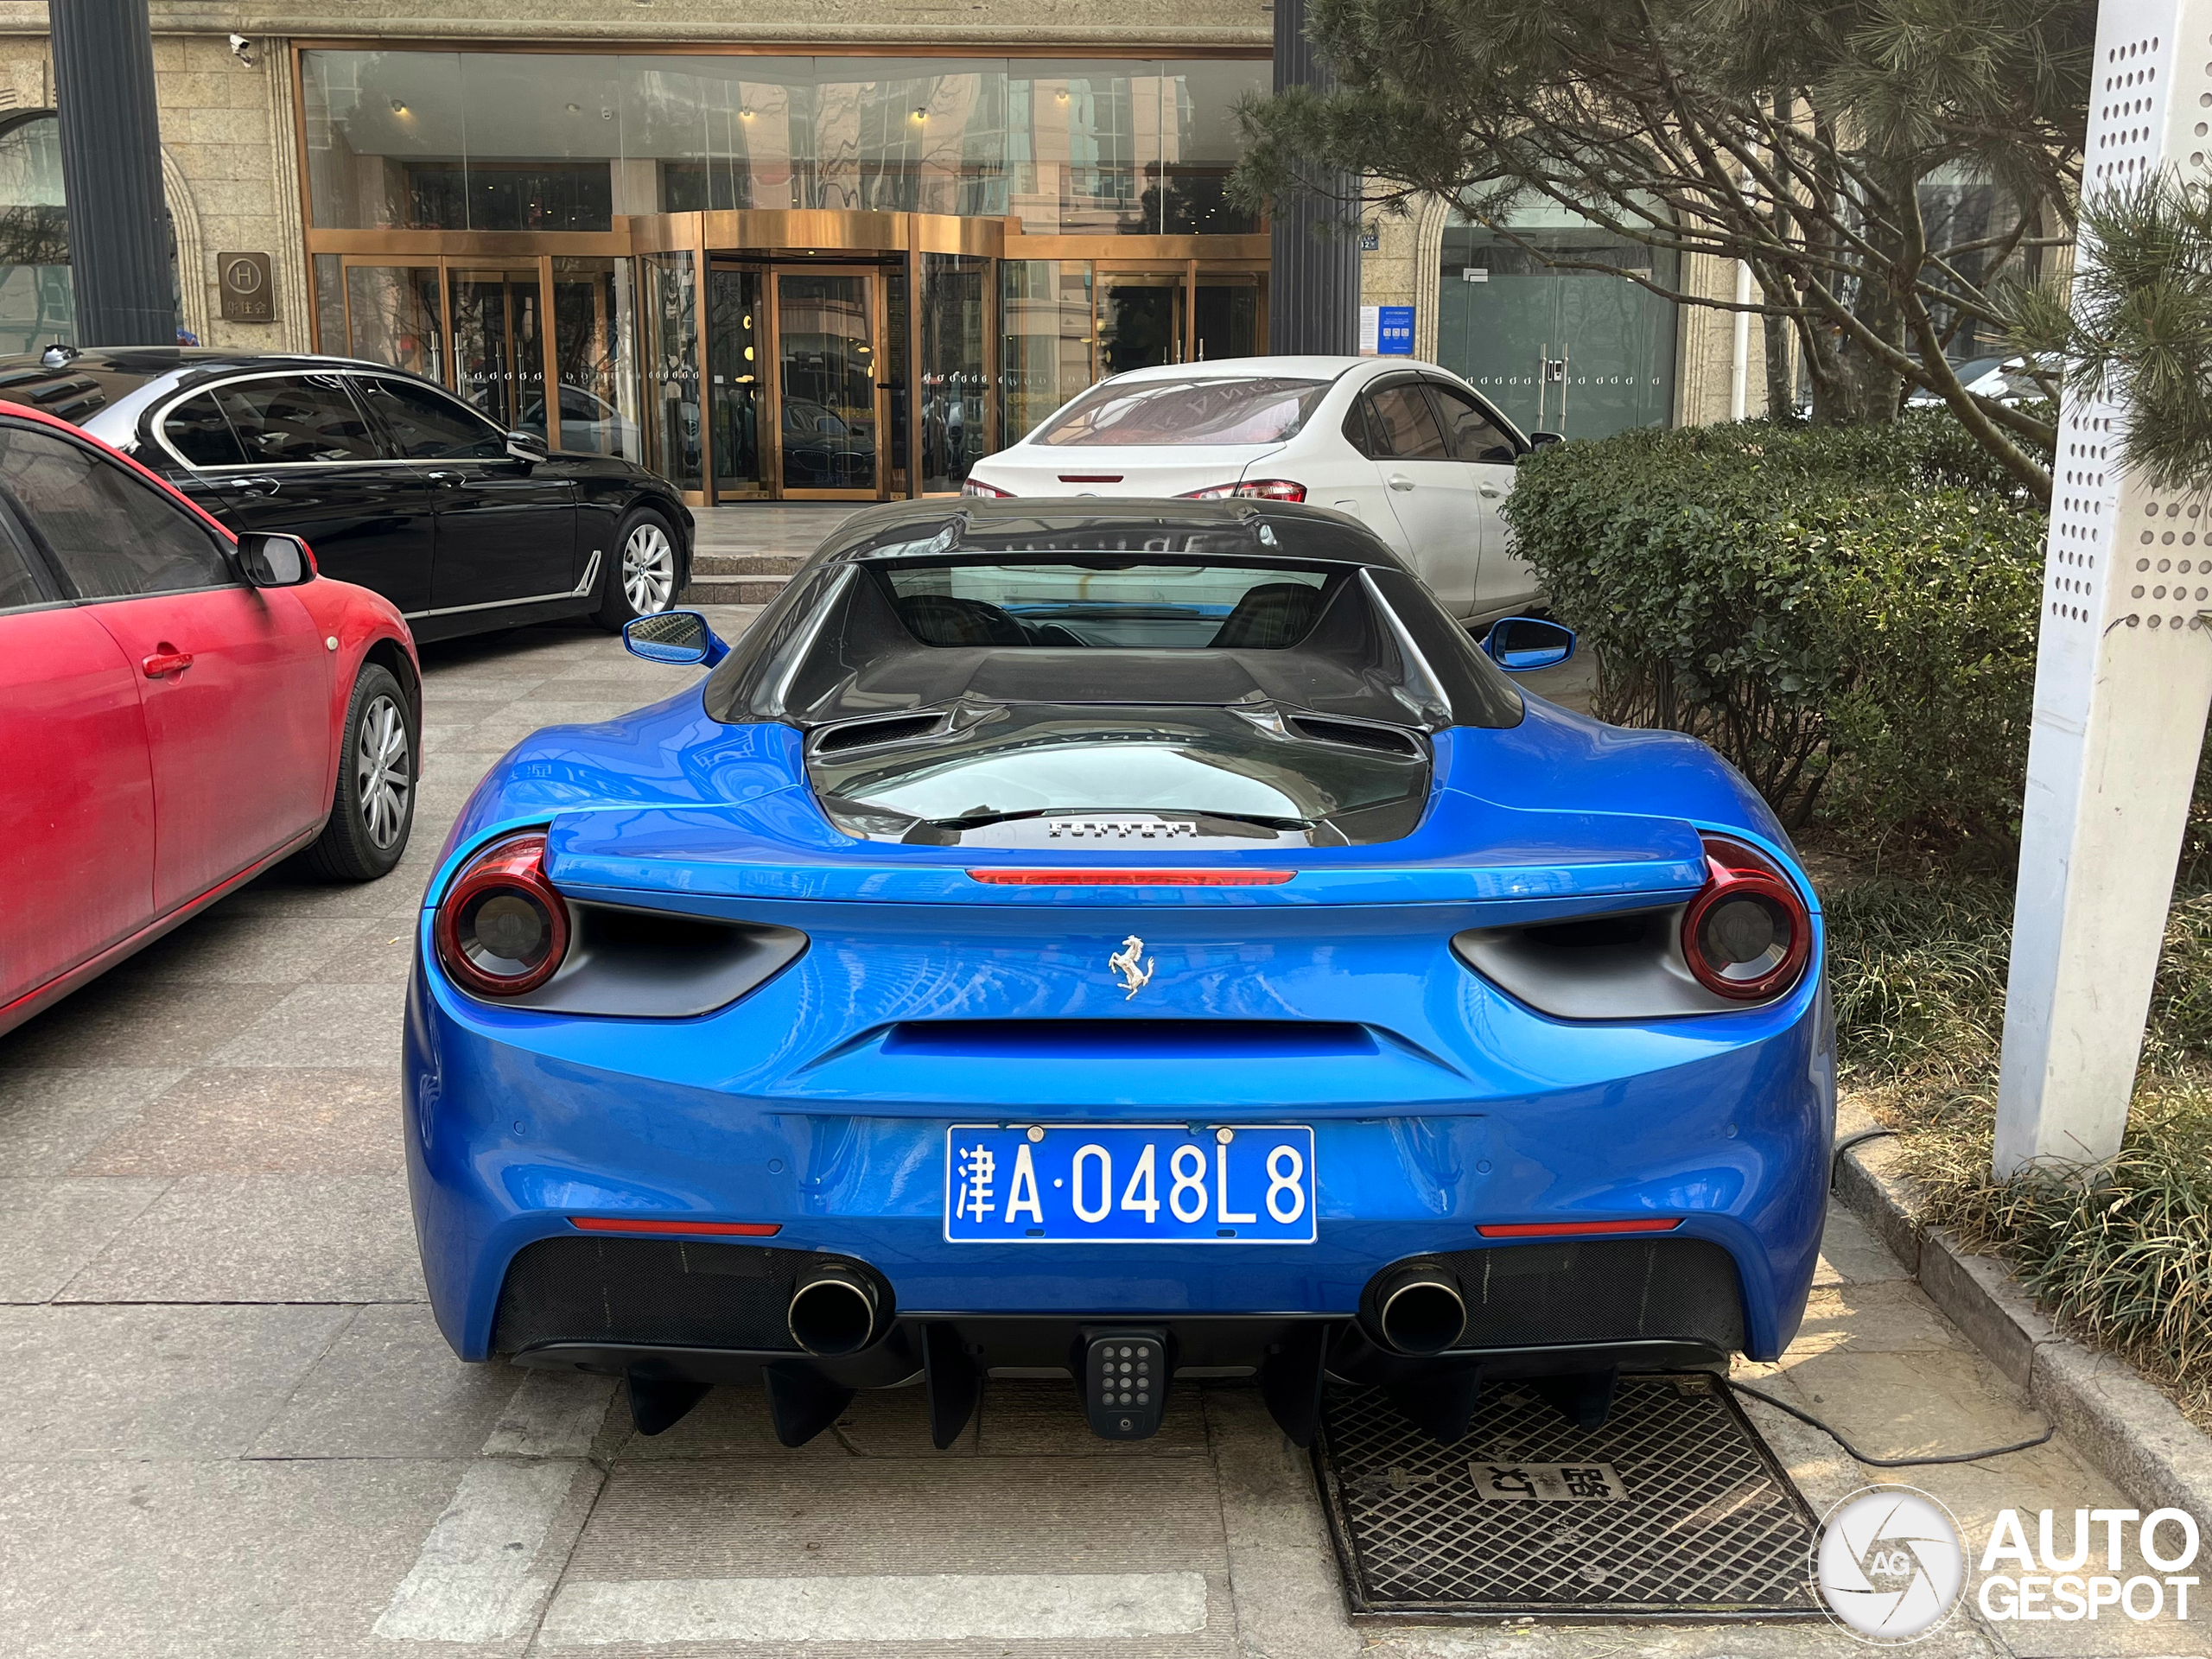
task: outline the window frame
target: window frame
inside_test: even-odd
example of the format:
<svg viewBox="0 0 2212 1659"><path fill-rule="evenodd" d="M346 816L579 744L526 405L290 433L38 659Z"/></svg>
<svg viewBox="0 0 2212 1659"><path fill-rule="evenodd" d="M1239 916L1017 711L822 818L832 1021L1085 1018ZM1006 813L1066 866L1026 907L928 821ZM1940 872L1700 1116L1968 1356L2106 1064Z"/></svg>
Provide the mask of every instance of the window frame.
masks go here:
<svg viewBox="0 0 2212 1659"><path fill-rule="evenodd" d="M216 584L125 594L86 594L79 592L67 566L39 528L35 516L4 483L0 483L0 524L42 568L49 586L62 596L55 602L79 607L223 591L251 586L238 566L234 537L214 525L162 483L140 477L133 467L105 449L58 429L38 423L0 416L0 431L21 431L42 435L86 454L95 463L121 474L130 486L143 490L208 538L228 579Z"/></svg>
<svg viewBox="0 0 2212 1659"><path fill-rule="evenodd" d="M1427 378L1411 371L1379 376L1363 390L1362 397L1370 400L1384 391L1410 388L1416 392L1435 423L1444 452L1436 455L1402 455L1390 449L1368 454L1376 462L1392 461L1421 462L1453 462L1456 458L1451 454L1450 434L1433 400L1427 396ZM1388 431L1371 406L1364 412L1371 445L1378 429Z"/></svg>
<svg viewBox="0 0 2212 1659"><path fill-rule="evenodd" d="M412 457L399 454L400 446L383 411L365 395L355 394L356 404L381 438L387 461L410 466L438 467L482 464L510 459L505 451L508 432L443 386L399 372L356 368L344 372L349 380L395 382L417 391L427 391L490 431L500 448L498 455L480 456Z"/></svg>
<svg viewBox="0 0 2212 1659"><path fill-rule="evenodd" d="M1511 454L1504 460L1451 455L1452 459L1478 465L1513 465L1530 447L1495 408L1468 388L1426 376L1421 378L1445 435L1447 449L1453 448L1454 425L1446 416L1446 397L1464 397L1504 440Z"/></svg>
<svg viewBox="0 0 2212 1659"><path fill-rule="evenodd" d="M147 418L147 427L154 442L174 466L194 476L209 477L292 472L315 467L347 467L386 465L393 459L383 425L354 394L346 371L294 368L226 375L194 383L159 404ZM277 462L247 460L242 464L205 467L188 461L168 439L167 426L170 415L184 404L202 394L219 397L217 407L229 419L219 401L220 392L257 380L313 378L324 375L336 382L384 454L352 460ZM242 438L238 438L242 454L245 450Z"/></svg>

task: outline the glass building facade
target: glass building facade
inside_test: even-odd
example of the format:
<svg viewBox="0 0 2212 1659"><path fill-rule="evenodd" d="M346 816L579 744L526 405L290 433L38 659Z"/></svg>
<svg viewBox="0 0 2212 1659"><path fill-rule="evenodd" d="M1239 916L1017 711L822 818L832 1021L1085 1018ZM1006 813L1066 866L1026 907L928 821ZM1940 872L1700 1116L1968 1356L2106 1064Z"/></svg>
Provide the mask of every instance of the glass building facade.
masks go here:
<svg viewBox="0 0 2212 1659"><path fill-rule="evenodd" d="M392 362L448 383L495 418L576 448L640 458L698 499L854 499L957 490L969 467L1103 374L1141 365L1255 353L1265 348L1266 227L1224 198L1236 150L1234 105L1270 83L1265 59L991 57L307 50L297 54L306 223L320 347Z"/></svg>

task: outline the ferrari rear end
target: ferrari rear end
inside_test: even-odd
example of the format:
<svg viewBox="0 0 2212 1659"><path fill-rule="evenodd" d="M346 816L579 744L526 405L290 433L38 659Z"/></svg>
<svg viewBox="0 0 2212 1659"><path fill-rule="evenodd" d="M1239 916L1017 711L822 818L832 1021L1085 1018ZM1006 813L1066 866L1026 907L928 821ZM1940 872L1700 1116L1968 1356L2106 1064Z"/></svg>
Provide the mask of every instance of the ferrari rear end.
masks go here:
<svg viewBox="0 0 2212 1659"><path fill-rule="evenodd" d="M956 1437L988 1374L1066 1374L1094 1431L1117 1439L1152 1433L1175 1376L1255 1376L1287 1433L1310 1440L1325 1374L1376 1382L1429 1433L1457 1439L1485 1380L1544 1377L1572 1413L1601 1414L1615 1374L1778 1355L1801 1318L1821 1233L1833 1084L1816 901L1771 822L1728 771L1686 739L1616 733L1520 697L1376 544L1255 509L1116 549L1096 525L999 522L972 506L945 529L888 510L760 624L704 686L612 725L542 733L497 768L461 822L424 909L408 1030L410 1173L429 1294L459 1354L626 1376L641 1427L664 1427L715 1382L765 1377L779 1435L796 1445L831 1421L856 1389L924 1380L939 1444ZM660 617L641 644L674 640L688 624Z"/></svg>

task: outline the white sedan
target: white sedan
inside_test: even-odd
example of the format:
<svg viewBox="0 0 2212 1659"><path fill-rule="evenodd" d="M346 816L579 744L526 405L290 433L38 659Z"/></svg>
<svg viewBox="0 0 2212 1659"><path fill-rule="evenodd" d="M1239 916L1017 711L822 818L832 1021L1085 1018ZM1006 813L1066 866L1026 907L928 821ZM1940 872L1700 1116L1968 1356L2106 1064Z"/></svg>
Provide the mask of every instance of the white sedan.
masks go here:
<svg viewBox="0 0 2212 1659"><path fill-rule="evenodd" d="M1394 358L1270 357L1178 365L1134 371L1100 383L1070 402L1018 442L974 464L964 491L980 496L1265 497L1332 508L1357 518L1402 554L1448 609L1472 623L1520 611L1541 595L1533 569L1514 552L1500 510L1520 456L1553 435L1525 435L1463 381L1436 365Z"/></svg>

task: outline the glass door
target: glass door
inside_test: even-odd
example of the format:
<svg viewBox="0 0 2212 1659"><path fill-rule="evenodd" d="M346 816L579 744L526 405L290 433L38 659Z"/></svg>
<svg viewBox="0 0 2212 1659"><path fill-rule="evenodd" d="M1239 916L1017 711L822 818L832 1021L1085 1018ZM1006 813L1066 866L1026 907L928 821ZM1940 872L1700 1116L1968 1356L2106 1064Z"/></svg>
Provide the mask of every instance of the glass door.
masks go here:
<svg viewBox="0 0 2212 1659"><path fill-rule="evenodd" d="M323 340L321 350L387 364L440 383L446 378L446 327L440 267L434 258L422 264L408 265L346 262L344 272L344 322L347 337L342 341Z"/></svg>
<svg viewBox="0 0 2212 1659"><path fill-rule="evenodd" d="M1193 311L1196 360L1200 362L1251 357L1262 353L1265 334L1263 276L1260 273L1211 270L1201 266L1195 276Z"/></svg>
<svg viewBox="0 0 2212 1659"><path fill-rule="evenodd" d="M879 439L882 426L875 353L880 330L879 283L874 270L786 268L771 274L775 308L777 477L786 499L876 499L881 493Z"/></svg>
<svg viewBox="0 0 2212 1659"><path fill-rule="evenodd" d="M715 495L718 499L755 499L771 494L764 417L768 401L766 372L768 352L763 270L717 264L710 268L707 342Z"/></svg>
<svg viewBox="0 0 2212 1659"><path fill-rule="evenodd" d="M457 387L461 395L504 429L528 426L547 429L540 273L537 260L509 269L454 268L449 272Z"/></svg>
<svg viewBox="0 0 2212 1659"><path fill-rule="evenodd" d="M1132 271L1109 270L1102 264L1096 274L1098 369L1101 378L1135 369L1183 362L1187 330L1186 272L1179 268L1173 270Z"/></svg>

